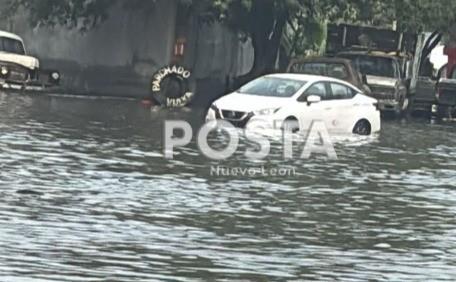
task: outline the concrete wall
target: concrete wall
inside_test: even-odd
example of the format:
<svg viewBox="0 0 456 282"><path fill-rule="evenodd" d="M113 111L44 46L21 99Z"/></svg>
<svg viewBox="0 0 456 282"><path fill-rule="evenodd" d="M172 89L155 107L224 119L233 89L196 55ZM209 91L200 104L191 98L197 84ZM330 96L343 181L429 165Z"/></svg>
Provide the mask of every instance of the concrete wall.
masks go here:
<svg viewBox="0 0 456 282"><path fill-rule="evenodd" d="M218 98L227 92L229 81L235 77L240 76L249 72L253 65L254 51L250 40L244 41L240 40L239 35L220 23L205 24L200 22L195 14L189 21L187 28L188 46L184 64L193 71L193 76L198 82L198 89L195 104L200 107L209 107L212 101Z"/></svg>
<svg viewBox="0 0 456 282"><path fill-rule="evenodd" d="M219 23L215 23L210 25L200 24L194 21L189 36L193 45L189 50L190 55L188 60L196 78L215 77L225 78L227 76L238 76L249 72L253 64L253 49L250 41L243 42L239 39L238 35Z"/></svg>
<svg viewBox="0 0 456 282"><path fill-rule="evenodd" d="M16 33L24 38L28 52L40 58L43 67L61 70L64 77L63 84L69 93L140 97L149 96L150 80L153 74L157 69L170 63L173 57L173 49L176 38L177 0L158 0L154 8L147 10L126 10L121 3L110 10L108 19L97 28L86 33L61 27L49 28L33 28L28 24L26 12L14 16L7 22L0 20L0 28ZM191 16L188 20L186 36L188 40L184 64L193 71L194 77L202 83L209 81L218 87L214 91L220 96L226 76L235 76L248 72L253 62L253 51L250 42L241 43L235 34L220 24L208 26L199 24L196 16Z"/></svg>
<svg viewBox="0 0 456 282"><path fill-rule="evenodd" d="M69 30L63 27L32 29L28 23L26 14L16 15L7 23L3 23L2 29L7 29L23 37L29 53L35 55L40 58L43 67L60 69L64 77L64 86L71 92L121 96L148 96L148 84L153 73L160 67L169 63L174 44L176 5L174 0L158 1L154 9L141 11L135 10L125 10L122 5L114 6L109 13L109 18L103 24L87 33L82 33L76 30Z"/></svg>

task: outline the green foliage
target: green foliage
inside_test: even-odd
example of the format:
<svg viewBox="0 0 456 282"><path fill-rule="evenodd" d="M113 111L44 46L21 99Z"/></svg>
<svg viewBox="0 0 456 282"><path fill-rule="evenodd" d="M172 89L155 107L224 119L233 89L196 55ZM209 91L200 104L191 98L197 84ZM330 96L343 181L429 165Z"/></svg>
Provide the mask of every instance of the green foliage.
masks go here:
<svg viewBox="0 0 456 282"><path fill-rule="evenodd" d="M78 29L81 31L86 31L96 26L108 18L108 12L111 7L120 3L127 9L135 9L139 10L143 9L147 6L153 6L157 0L130 0L126 1L118 0L3 0L2 16L10 16L22 8L29 13L29 20L32 26L51 26L59 25L74 29Z"/></svg>
<svg viewBox="0 0 456 282"><path fill-rule="evenodd" d="M399 27L402 29L412 31L434 30L447 31L456 21L456 1L452 0L437 0L433 1L429 0L402 0L396 2L395 8L397 13L396 16L399 22Z"/></svg>
<svg viewBox="0 0 456 282"><path fill-rule="evenodd" d="M333 21L342 21L375 25L390 26L394 20L398 21L398 28L409 31L417 31L438 29L444 30L454 23L456 18L456 1L452 0L303 0L178 0L182 5L204 7L206 20L221 21L242 32L251 32L251 25L259 19L251 16L259 16L252 13L254 4L271 5L274 10L274 17L285 14L289 20L307 24L321 23L326 20ZM146 5L152 5L157 0L3 0L2 7L3 15L14 13L20 6L30 11L30 20L35 25L51 25L61 24L72 28L79 27L91 28L106 19L108 8L120 2L127 7L141 9Z"/></svg>
<svg viewBox="0 0 456 282"><path fill-rule="evenodd" d="M395 22L400 30L416 32L426 30L438 30L445 31L456 24L456 0L450 0L177 0L182 5L186 6L198 14L200 19L206 23L221 22L233 29L246 38L252 39L256 55L255 62L264 61L263 65L255 64L254 68L267 69L273 63L281 42L289 56L303 55L305 51L311 50L317 53L324 42L325 36L325 26L327 22L342 22L387 27L392 27ZM2 7L5 15L12 14L20 8L29 11L31 23L35 26L40 25L54 26L61 25L85 31L106 20L110 7L119 3L130 9L144 10L145 7L152 7L157 0L0 0L6 2Z"/></svg>
<svg viewBox="0 0 456 282"><path fill-rule="evenodd" d="M108 0L38 0L8 0L9 11L15 11L21 8L23 8L29 12L31 24L35 26L42 25L50 26L61 25L71 28L77 28L84 30L92 28L107 18L107 9L116 1Z"/></svg>

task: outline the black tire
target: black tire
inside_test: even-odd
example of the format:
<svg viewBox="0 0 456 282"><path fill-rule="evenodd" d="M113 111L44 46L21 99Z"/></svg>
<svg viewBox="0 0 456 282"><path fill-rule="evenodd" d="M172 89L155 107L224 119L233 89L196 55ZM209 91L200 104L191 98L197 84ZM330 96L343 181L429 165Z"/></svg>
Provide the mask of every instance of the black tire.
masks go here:
<svg viewBox="0 0 456 282"><path fill-rule="evenodd" d="M196 87L195 81L189 77L185 77L177 71L183 69L182 67L170 66L161 69L152 77L152 98L158 105L171 108L176 107L184 107L189 105L193 99ZM160 74L170 69L176 71L165 75ZM156 78L160 76L160 80Z"/></svg>
<svg viewBox="0 0 456 282"><path fill-rule="evenodd" d="M300 127L299 122L296 118L292 117L289 117L284 121L282 129L285 130L291 130L292 133L296 133L300 131Z"/></svg>
<svg viewBox="0 0 456 282"><path fill-rule="evenodd" d="M353 131L353 135L354 134L362 136L369 136L371 133L371 124L366 120L359 120L354 127Z"/></svg>

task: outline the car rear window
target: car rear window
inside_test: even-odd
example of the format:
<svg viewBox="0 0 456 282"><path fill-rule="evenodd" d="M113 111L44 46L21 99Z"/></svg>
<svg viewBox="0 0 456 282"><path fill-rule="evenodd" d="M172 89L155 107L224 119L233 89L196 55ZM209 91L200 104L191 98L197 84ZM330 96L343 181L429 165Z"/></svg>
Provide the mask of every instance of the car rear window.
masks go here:
<svg viewBox="0 0 456 282"><path fill-rule="evenodd" d="M292 65L290 71L292 73L306 74L313 75L318 75L336 78L344 80L349 78L348 70L345 65L338 63L301 63L297 62Z"/></svg>
<svg viewBox="0 0 456 282"><path fill-rule="evenodd" d="M396 78L400 78L400 71L394 59L386 57L375 56L352 54L342 54L341 57L346 58L351 60L358 71L363 74L368 75L384 77Z"/></svg>

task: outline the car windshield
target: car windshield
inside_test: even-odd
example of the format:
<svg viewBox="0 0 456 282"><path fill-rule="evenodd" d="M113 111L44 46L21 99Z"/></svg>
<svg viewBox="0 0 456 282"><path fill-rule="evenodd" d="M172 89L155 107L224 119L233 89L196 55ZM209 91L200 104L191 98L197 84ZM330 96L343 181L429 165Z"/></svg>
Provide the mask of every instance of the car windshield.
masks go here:
<svg viewBox="0 0 456 282"><path fill-rule="evenodd" d="M342 55L342 57L352 60L354 65L359 72L366 75L379 76L383 77L398 78L399 76L398 70L395 63L394 59L390 58L377 56L355 55Z"/></svg>
<svg viewBox="0 0 456 282"><path fill-rule="evenodd" d="M18 40L13 39L4 37L0 37L0 52L15 53L13 54L25 55L25 50L22 42Z"/></svg>
<svg viewBox="0 0 456 282"><path fill-rule="evenodd" d="M301 63L297 62L291 66L290 73L297 73L314 75L318 75L331 77L340 79L345 80L349 78L348 71L345 65L338 63L331 63L303 62Z"/></svg>
<svg viewBox="0 0 456 282"><path fill-rule="evenodd" d="M244 94L272 97L277 97L290 98L300 90L308 82L298 80L288 79L273 77L262 77L251 82L242 87L238 92Z"/></svg>

